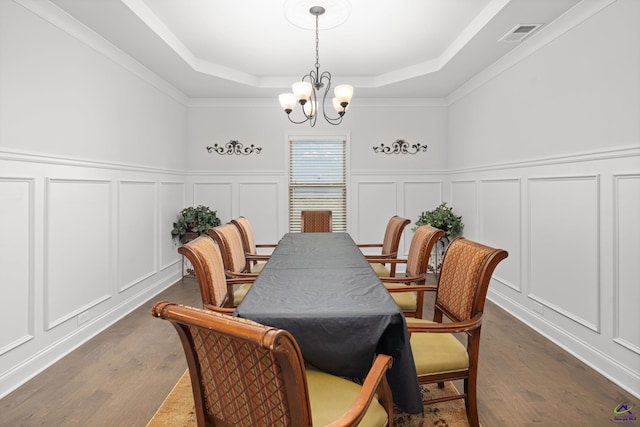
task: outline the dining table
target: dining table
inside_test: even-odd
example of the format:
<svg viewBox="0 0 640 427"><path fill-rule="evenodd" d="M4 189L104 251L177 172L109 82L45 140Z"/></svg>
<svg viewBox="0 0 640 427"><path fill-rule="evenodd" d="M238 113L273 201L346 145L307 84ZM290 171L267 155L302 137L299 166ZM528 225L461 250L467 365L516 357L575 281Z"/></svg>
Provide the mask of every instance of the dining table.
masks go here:
<svg viewBox="0 0 640 427"><path fill-rule="evenodd" d="M394 359L387 376L395 404L402 410L409 413L423 413L423 405L404 315L349 234L345 232L315 232L311 233L286 233L278 243L266 264L235 312L237 316L289 331L297 341L306 363L318 369L335 375L361 380L367 375L376 354L388 354Z"/></svg>

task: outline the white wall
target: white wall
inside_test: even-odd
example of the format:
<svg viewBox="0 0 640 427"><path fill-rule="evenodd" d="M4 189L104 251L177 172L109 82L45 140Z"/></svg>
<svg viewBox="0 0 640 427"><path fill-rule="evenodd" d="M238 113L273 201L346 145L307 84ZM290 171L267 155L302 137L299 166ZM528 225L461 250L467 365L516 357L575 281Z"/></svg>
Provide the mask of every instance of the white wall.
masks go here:
<svg viewBox="0 0 640 427"><path fill-rule="evenodd" d="M169 233L176 214L186 202L184 141L187 133L187 106L181 94L45 2L16 2L0 0L0 236L0 299L3 303L0 319L0 395L4 395L178 279L181 263Z"/></svg>
<svg viewBox="0 0 640 427"><path fill-rule="evenodd" d="M252 221L257 241L265 243L276 242L288 229L287 145L288 137L298 135L343 135L347 139L350 176L348 184L348 230L359 243L381 243L387 219L396 214L416 220L420 212L432 208L442 200L444 175L446 160L446 108L442 101L398 100L356 100L340 126L331 126L320 118L315 127L291 124L275 99L268 100L231 101L191 100L189 114L188 165L190 172L188 187L188 198L197 204L206 202L217 211L223 222L242 214ZM414 154L384 154L374 152L373 146L388 145L399 139L428 145L427 151ZM207 152L206 146L223 145L231 140L237 140L246 147L252 145L263 148L260 154L245 155L222 155ZM409 226L402 244L407 250L411 234Z"/></svg>
<svg viewBox="0 0 640 427"><path fill-rule="evenodd" d="M448 162L451 180L446 196L465 218L465 235L507 249L511 255L497 268L488 297L637 396L640 395L640 316L636 307L640 299L638 256L640 252L640 69L640 1L618 0L564 33L552 25L538 35L542 38L504 59L454 95L449 111ZM559 37L546 39L546 34L555 32Z"/></svg>

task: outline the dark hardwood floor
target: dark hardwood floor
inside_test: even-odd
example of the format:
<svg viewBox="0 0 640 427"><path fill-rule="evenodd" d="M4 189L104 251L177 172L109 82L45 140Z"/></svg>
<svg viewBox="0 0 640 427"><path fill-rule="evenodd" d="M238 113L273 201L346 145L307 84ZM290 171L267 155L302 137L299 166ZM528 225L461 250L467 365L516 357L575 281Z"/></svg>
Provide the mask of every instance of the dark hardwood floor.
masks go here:
<svg viewBox="0 0 640 427"><path fill-rule="evenodd" d="M198 288L193 278L179 282L76 350L0 401L0 426L145 426L187 367L177 333L168 322L153 318L149 312L156 301L163 300L200 306ZM479 394L479 416L483 427L502 426L576 426L640 425L640 421L624 423L613 421L613 408L625 400L640 409L639 401L493 304L488 302L485 312L480 361Z"/></svg>

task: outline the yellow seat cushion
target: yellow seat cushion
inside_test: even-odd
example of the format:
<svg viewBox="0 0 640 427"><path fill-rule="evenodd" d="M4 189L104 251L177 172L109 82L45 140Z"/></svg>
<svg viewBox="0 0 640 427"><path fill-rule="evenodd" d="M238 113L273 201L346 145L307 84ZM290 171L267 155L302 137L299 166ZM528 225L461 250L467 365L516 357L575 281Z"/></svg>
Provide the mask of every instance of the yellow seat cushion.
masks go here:
<svg viewBox="0 0 640 427"><path fill-rule="evenodd" d="M403 312L408 312L410 311L415 312L417 308L417 296L416 292L391 292L390 294L395 301ZM383 283L387 289L400 288L407 285L402 284L388 283Z"/></svg>
<svg viewBox="0 0 640 427"><path fill-rule="evenodd" d="M306 370L311 411L313 426L324 426L334 421L344 414L352 405L361 389L360 386L348 380L316 370ZM375 426L382 427L387 425L388 416L384 408L375 397L358 427L371 427Z"/></svg>
<svg viewBox="0 0 640 427"><path fill-rule="evenodd" d="M266 262L260 262L254 265L251 265L251 273L256 273L254 274L260 273L266 264Z"/></svg>
<svg viewBox="0 0 640 427"><path fill-rule="evenodd" d="M234 296L233 301L234 306L239 305L244 298L252 284L248 283L237 286L234 290L233 295ZM259 273L263 268L266 264L266 262L261 263L257 263L256 265L252 265L251 273Z"/></svg>
<svg viewBox="0 0 640 427"><path fill-rule="evenodd" d="M390 275L390 270L384 264L376 263L370 263L371 266L375 272L379 277L389 277Z"/></svg>
<svg viewBox="0 0 640 427"><path fill-rule="evenodd" d="M238 286L234 289L233 296L233 302L234 306L236 306L240 304L240 303L244 298L246 294L249 290L251 286L251 283L245 283L247 284L242 284Z"/></svg>
<svg viewBox="0 0 640 427"><path fill-rule="evenodd" d="M426 333L412 332L410 342L418 376L439 373L463 371L469 368L469 360L466 348L453 334L445 333ZM407 323L434 323L427 320L411 318L407 320Z"/></svg>

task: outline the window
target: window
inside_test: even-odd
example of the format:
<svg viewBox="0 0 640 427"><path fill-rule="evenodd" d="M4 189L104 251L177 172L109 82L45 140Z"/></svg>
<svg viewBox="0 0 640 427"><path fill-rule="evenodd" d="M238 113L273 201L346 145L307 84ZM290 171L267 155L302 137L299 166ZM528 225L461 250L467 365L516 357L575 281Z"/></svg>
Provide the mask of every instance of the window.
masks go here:
<svg viewBox="0 0 640 427"><path fill-rule="evenodd" d="M297 232L301 230L301 222L300 218L302 210L332 210L332 231L346 231L346 141L342 139L319 139L309 139L289 140L289 228L291 232Z"/></svg>

